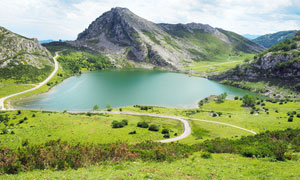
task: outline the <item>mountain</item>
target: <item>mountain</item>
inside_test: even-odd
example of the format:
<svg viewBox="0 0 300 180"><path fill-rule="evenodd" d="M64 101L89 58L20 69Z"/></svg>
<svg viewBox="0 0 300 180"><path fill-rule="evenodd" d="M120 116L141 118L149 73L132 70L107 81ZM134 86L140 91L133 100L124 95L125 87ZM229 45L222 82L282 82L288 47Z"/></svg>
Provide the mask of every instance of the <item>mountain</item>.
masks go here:
<svg viewBox="0 0 300 180"><path fill-rule="evenodd" d="M212 26L197 23L181 24L156 24L140 17L136 15L126 8L113 8L99 17L89 25L89 27L79 34L77 40L66 42L71 46L79 48L87 48L93 51L106 54L112 61L119 63L123 60L131 60L135 63L143 63L154 66L158 66L170 69L182 69L188 63L204 60L216 60L220 57L239 52L256 53L264 50L264 48L235 33L224 30L211 27Z"/></svg>
<svg viewBox="0 0 300 180"><path fill-rule="evenodd" d="M3 81L12 80L16 82L25 83L34 83L39 82L45 78L53 70L54 64L52 57L49 51L45 47L41 46L37 39L31 39L14 33L0 26L0 82Z"/></svg>
<svg viewBox="0 0 300 180"><path fill-rule="evenodd" d="M297 31L295 30L291 30L293 31L283 31L271 34L267 34L254 39L252 41L266 48L270 48L270 47L286 40L287 39L292 39L294 38Z"/></svg>
<svg viewBox="0 0 300 180"><path fill-rule="evenodd" d="M270 81L274 84L275 83L279 84L281 81L285 83L281 83L288 86L295 90L300 91L300 30L296 34L294 39L290 40L288 39L276 45L254 57L254 59L248 64L243 65L239 66L220 75L214 76L209 77L215 80L231 80L239 82L243 80L248 81L259 81L263 80Z"/></svg>
<svg viewBox="0 0 300 180"><path fill-rule="evenodd" d="M40 45L41 44L54 42L54 40L49 40L51 39L47 40L39 40Z"/></svg>
<svg viewBox="0 0 300 180"><path fill-rule="evenodd" d="M244 34L243 37L248 38L246 39L252 40L257 38L261 36L262 35L256 35L248 34Z"/></svg>

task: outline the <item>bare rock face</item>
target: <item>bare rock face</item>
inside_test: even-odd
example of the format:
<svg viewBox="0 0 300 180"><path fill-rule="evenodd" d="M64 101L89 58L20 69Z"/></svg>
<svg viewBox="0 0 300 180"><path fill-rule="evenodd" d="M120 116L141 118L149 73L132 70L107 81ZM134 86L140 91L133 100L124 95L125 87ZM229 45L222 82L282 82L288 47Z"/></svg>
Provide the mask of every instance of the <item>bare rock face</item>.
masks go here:
<svg viewBox="0 0 300 180"><path fill-rule="evenodd" d="M249 64L241 66L242 67L237 67L224 73L220 75L212 76L209 78L217 80L233 80L237 81L242 80L252 80L271 79L275 79L288 81L292 84L297 84L300 80L300 42L299 44L300 38L300 31L298 31L292 43L294 43L297 45L292 49L287 51L285 47L282 47L282 45L278 45L280 50L276 51L266 52L256 60Z"/></svg>
<svg viewBox="0 0 300 180"><path fill-rule="evenodd" d="M204 60L210 53L207 51L215 51L219 46L226 47L228 52L223 52L227 54L231 54L231 50L235 52L241 50L235 50L236 42L248 47L256 47L249 50L252 52L259 52L265 49L247 40L243 39L238 35L234 33L230 33L226 34L227 31L214 28L210 26L196 23L182 24L156 24L140 17L136 15L126 8L121 8L117 7L110 10L99 17L89 25L89 27L79 34L76 41L66 42L71 46L88 48L93 51L103 53L117 61L124 58L138 62L147 63L156 66L164 67L168 69L183 69L186 63L194 62L196 60ZM216 41L221 42L216 45L215 49L210 49L209 42L212 38ZM201 34L196 37L196 33ZM233 39L232 34L235 36Z"/></svg>
<svg viewBox="0 0 300 180"><path fill-rule="evenodd" d="M50 52L45 48L41 46L37 39L30 39L14 33L2 27L0 27L0 69L9 65L14 65L25 64L30 65L39 69L40 69L46 66L44 65L54 66Z"/></svg>

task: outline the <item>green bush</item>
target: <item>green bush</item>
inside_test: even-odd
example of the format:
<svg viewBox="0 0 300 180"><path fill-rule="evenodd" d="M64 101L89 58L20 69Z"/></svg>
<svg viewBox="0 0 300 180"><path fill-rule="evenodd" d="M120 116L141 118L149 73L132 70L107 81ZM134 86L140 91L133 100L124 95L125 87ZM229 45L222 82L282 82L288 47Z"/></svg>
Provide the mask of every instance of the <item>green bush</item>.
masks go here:
<svg viewBox="0 0 300 180"><path fill-rule="evenodd" d="M169 130L167 129L163 129L162 132L162 134L169 134Z"/></svg>
<svg viewBox="0 0 300 180"><path fill-rule="evenodd" d="M212 158L211 153L209 152L204 152L201 154L201 158L208 159Z"/></svg>
<svg viewBox="0 0 300 180"><path fill-rule="evenodd" d="M288 119L288 122L293 122L293 117L291 115Z"/></svg>
<svg viewBox="0 0 300 180"><path fill-rule="evenodd" d="M159 127L157 125L151 124L148 129L148 130L153 131L159 131Z"/></svg>
<svg viewBox="0 0 300 180"><path fill-rule="evenodd" d="M143 121L144 122L139 122L137 123L137 127L144 128L148 128L149 126L149 124L147 122Z"/></svg>
<svg viewBox="0 0 300 180"><path fill-rule="evenodd" d="M128 122L127 120L124 121L123 119L121 122L114 120L112 123L112 128L122 128L127 125L128 125ZM125 124L126 122L127 124Z"/></svg>
<svg viewBox="0 0 300 180"><path fill-rule="evenodd" d="M170 138L170 134L168 133L167 133L163 135L163 138L167 138L166 139Z"/></svg>
<svg viewBox="0 0 300 180"><path fill-rule="evenodd" d="M125 120L125 119L121 121L125 126L128 125L128 120Z"/></svg>

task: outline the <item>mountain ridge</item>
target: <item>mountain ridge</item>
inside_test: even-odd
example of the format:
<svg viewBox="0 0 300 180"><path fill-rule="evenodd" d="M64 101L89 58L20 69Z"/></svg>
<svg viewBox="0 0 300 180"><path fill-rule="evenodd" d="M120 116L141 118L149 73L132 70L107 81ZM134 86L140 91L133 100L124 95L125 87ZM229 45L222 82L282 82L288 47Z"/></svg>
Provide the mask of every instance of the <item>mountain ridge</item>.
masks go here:
<svg viewBox="0 0 300 180"><path fill-rule="evenodd" d="M237 34L199 23L177 24L170 24L162 23L156 24L136 15L126 8L113 8L109 11L104 13L91 23L83 32L79 33L76 40L66 42L70 45L78 48L83 47L98 52L106 54L112 61L117 62L121 59L130 60L134 63L145 63L149 65L163 67L169 69L182 69L188 63L204 60L210 60L215 58L215 56L222 56L237 53L237 52L256 53L264 50L264 48L248 40ZM237 47L241 45L242 48Z"/></svg>
<svg viewBox="0 0 300 180"><path fill-rule="evenodd" d="M297 31L298 30L292 30L288 31L281 31L274 33L272 33L260 36L252 40L254 42L261 45L262 46L266 48L270 48L270 47L286 40L287 39L292 39L294 38Z"/></svg>

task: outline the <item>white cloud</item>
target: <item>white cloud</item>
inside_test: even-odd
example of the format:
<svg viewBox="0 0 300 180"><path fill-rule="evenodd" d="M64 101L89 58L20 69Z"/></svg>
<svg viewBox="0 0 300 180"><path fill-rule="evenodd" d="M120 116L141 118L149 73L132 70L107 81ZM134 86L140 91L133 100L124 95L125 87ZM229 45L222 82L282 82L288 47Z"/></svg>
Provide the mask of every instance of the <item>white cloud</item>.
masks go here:
<svg viewBox="0 0 300 180"><path fill-rule="evenodd" d="M80 32L87 28L90 23L103 13L116 6L129 8L131 11L144 18L155 22L176 23L198 22L229 30L242 34L250 33L251 34L262 34L291 29L300 29L300 16L299 12L300 8L300 4L295 0L199 0L136 0L75 0L73 1L67 0L0 0L0 26L4 26L13 31L31 37L37 37L40 39L75 39Z"/></svg>

